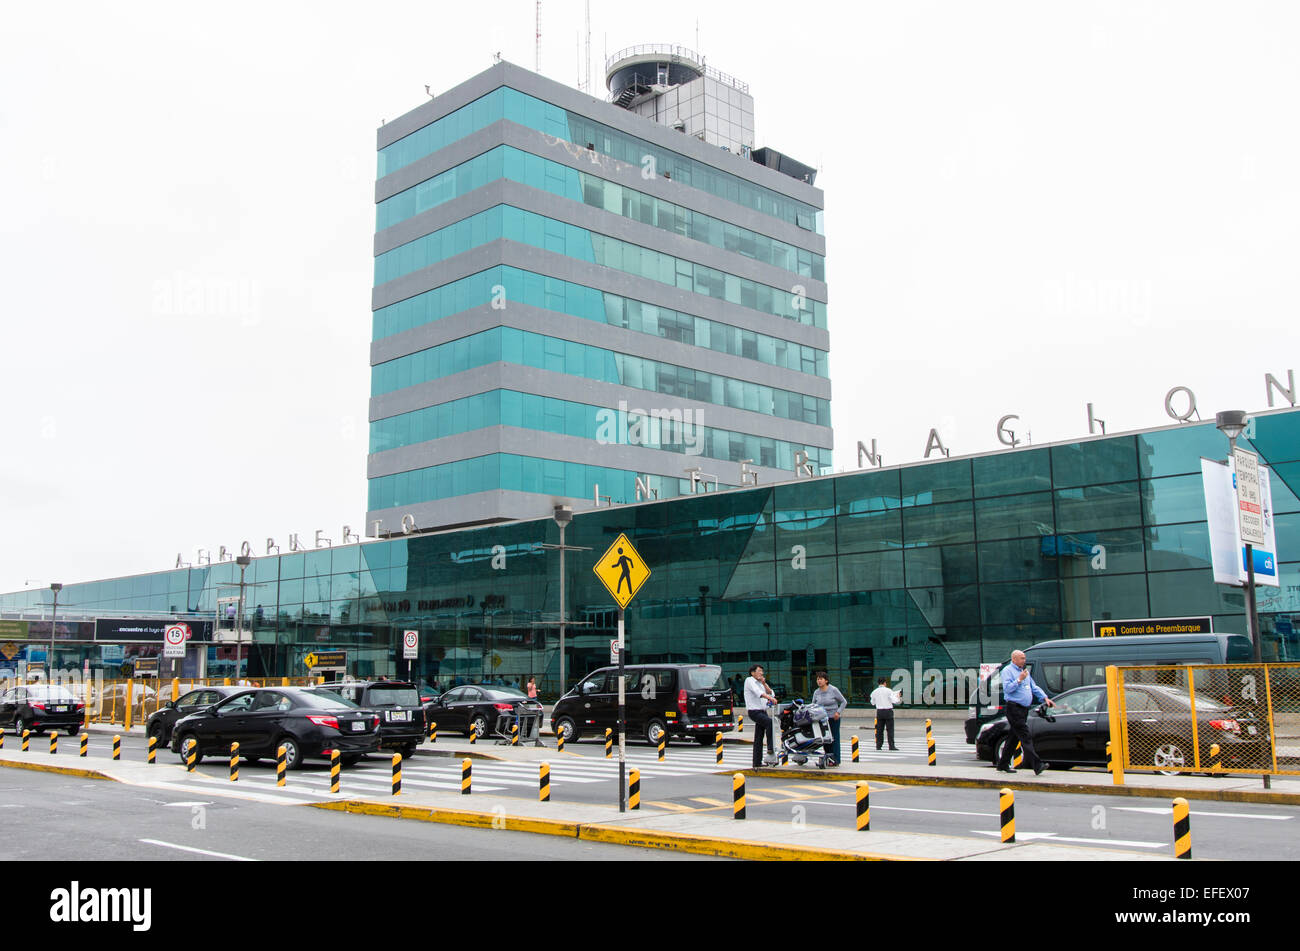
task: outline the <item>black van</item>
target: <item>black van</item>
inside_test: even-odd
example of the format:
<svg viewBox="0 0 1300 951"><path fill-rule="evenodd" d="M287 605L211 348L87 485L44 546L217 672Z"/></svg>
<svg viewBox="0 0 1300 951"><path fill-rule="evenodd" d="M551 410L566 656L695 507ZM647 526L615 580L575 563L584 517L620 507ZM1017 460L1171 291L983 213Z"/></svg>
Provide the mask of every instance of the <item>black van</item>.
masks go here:
<svg viewBox="0 0 1300 951"><path fill-rule="evenodd" d="M625 698L628 736L639 736L656 747L662 737L691 738L702 744L712 743L716 733L732 731L733 696L719 666L706 664L647 664L625 666ZM607 728L617 730L618 708L618 667L604 667L590 674L558 701L552 711L551 723L554 731L568 742L587 736L603 737Z"/></svg>
<svg viewBox="0 0 1300 951"><path fill-rule="evenodd" d="M415 684L401 681L381 680L362 682L343 682L323 685L309 689L315 692L333 695L356 704L364 709L376 712L380 718L379 728L381 749L399 750L405 760L413 756L425 735L425 713Z"/></svg>
<svg viewBox="0 0 1300 951"><path fill-rule="evenodd" d="M1041 642L1024 650L1034 680L1049 697L1076 687L1105 683L1106 666L1204 665L1253 662L1253 647L1248 637L1236 634L1172 634L1120 636L1100 638L1070 638ZM975 744L981 726L1003 715L999 666L983 683L969 708L965 728L967 743ZM991 698L992 704L980 702Z"/></svg>

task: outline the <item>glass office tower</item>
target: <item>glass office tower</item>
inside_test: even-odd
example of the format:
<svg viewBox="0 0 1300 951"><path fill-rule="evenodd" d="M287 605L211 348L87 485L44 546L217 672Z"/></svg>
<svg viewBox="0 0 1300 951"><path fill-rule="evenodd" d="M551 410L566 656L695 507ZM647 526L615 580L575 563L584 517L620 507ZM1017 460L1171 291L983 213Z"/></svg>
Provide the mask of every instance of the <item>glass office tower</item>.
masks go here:
<svg viewBox="0 0 1300 951"><path fill-rule="evenodd" d="M566 532L566 543L593 549L567 555L567 669L573 680L606 663L617 620L613 601L591 570L594 559L624 531L654 571L625 615L629 662L719 662L729 678L762 661L772 681L797 694L807 689L809 671L824 666L849 699L861 704L877 678L902 670L975 671L980 663L1004 661L1012 650L1059 637L1092 637L1094 620L1208 616L1219 633L1245 633L1243 589L1214 583L1201 472L1201 457L1223 460L1228 443L1210 422L578 512ZM254 559L248 571L247 603L254 643L242 671L252 676L303 676L310 651L343 650L350 674L403 676L402 631L420 630L420 655L413 672L429 680L524 679L533 673L548 694L558 690L559 554L536 546L559 541L556 523L548 517ZM105 618L187 617L196 633L186 662L191 673L230 677L238 661L234 645L212 643L204 630L238 584L238 566L228 563L64 586L58 604L57 666L116 669L123 656L161 652L161 629L144 639ZM1258 588L1264 660L1300 660L1300 408L1259 414L1241 443L1271 468L1280 586ZM49 637L50 591L0 594L0 620L17 661L43 651Z"/></svg>
<svg viewBox="0 0 1300 951"><path fill-rule="evenodd" d="M503 62L379 129L367 532L371 536L418 530L541 516L563 501L577 510L787 479L795 472L830 472L832 448L822 201L810 170L763 150L741 154ZM716 131L722 88L710 73L708 96L697 97Z"/></svg>

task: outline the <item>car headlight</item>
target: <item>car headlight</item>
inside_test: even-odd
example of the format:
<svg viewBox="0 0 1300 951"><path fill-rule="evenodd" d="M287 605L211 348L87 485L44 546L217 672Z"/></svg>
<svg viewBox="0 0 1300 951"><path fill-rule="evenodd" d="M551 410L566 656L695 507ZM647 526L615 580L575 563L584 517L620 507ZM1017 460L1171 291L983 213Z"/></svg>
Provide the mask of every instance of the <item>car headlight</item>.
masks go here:
<svg viewBox="0 0 1300 951"><path fill-rule="evenodd" d="M989 723L982 725L978 732L977 737L982 736L991 729L995 722L989 722Z"/></svg>

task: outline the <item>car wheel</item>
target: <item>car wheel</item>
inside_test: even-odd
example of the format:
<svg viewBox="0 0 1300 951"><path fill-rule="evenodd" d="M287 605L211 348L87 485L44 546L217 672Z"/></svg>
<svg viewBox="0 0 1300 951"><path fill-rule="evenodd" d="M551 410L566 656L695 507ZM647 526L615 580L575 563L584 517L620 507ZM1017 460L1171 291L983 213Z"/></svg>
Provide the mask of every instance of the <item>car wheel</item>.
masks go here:
<svg viewBox="0 0 1300 951"><path fill-rule="evenodd" d="M14 723L14 732L20 739L23 732L27 727L27 721L20 716L15 718Z"/></svg>
<svg viewBox="0 0 1300 951"><path fill-rule="evenodd" d="M557 736L562 736L566 743L578 741L580 735L576 724L574 720L566 715L553 722L553 728Z"/></svg>
<svg viewBox="0 0 1300 951"><path fill-rule="evenodd" d="M186 735L181 737L178 745L179 757L182 764L186 764L187 760L187 747L192 744L198 745L194 737L190 735ZM195 758L196 765L202 763L203 759L203 754L196 749Z"/></svg>
<svg viewBox="0 0 1300 951"><path fill-rule="evenodd" d="M147 736L154 738L158 746L163 746L167 744L168 739L165 735L165 725L160 721L156 721L150 725L147 732Z"/></svg>
<svg viewBox="0 0 1300 951"><path fill-rule="evenodd" d="M1171 776L1183 772L1187 761L1182 742L1175 738L1167 737L1159 740L1152 756L1152 763L1162 775Z"/></svg>
<svg viewBox="0 0 1300 951"><path fill-rule="evenodd" d="M662 720L656 719L651 719L646 723L644 734L647 743L653 747L657 747L661 740L666 740L667 733L665 724Z"/></svg>
<svg viewBox="0 0 1300 951"><path fill-rule="evenodd" d="M69 737L76 736L79 731L79 727L68 727L66 731Z"/></svg>
<svg viewBox="0 0 1300 951"><path fill-rule="evenodd" d="M300 768L303 760L302 750L299 743L294 737L285 735L276 743L278 757L278 747L283 746L285 750L286 769L293 770Z"/></svg>
<svg viewBox="0 0 1300 951"><path fill-rule="evenodd" d="M471 718L470 725L473 732L475 732L478 738L483 738L489 736L488 723L487 717L482 714L478 714Z"/></svg>
<svg viewBox="0 0 1300 951"><path fill-rule="evenodd" d="M1014 751L1014 744L1016 741L1013 735L1008 734L999 740L994 747L992 759L992 765L996 767L1003 761L1002 758L1008 744L1012 745L1012 755L1008 757L1008 763L1011 764Z"/></svg>

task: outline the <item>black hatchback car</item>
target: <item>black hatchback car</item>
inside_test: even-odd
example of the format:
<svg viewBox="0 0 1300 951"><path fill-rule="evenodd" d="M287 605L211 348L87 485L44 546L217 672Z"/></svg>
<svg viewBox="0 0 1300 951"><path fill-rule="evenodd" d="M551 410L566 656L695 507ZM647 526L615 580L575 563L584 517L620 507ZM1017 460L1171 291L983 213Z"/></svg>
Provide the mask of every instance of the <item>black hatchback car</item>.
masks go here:
<svg viewBox="0 0 1300 951"><path fill-rule="evenodd" d="M544 709L538 701L529 699L522 691L514 688L480 684L470 684L451 688L425 707L425 715L438 724L439 731L462 732L467 736L473 726L478 737L509 735L510 725L517 717L536 719L539 730ZM524 723L521 741L527 728Z"/></svg>
<svg viewBox="0 0 1300 951"><path fill-rule="evenodd" d="M702 744L712 743L716 733L733 731L733 693L722 676L721 666L705 664L649 664L625 666L625 704L628 735L641 737L656 747L662 738L690 738ZM618 667L606 667L593 672L559 700L552 711L552 726L557 735L563 734L566 742L593 735L603 737L606 728L617 729L618 707Z"/></svg>
<svg viewBox="0 0 1300 951"><path fill-rule="evenodd" d="M324 695L300 687L248 688L211 707L178 719L174 727L170 748L184 760L188 744L197 743L198 760L207 755L228 756L232 741L240 744L240 755L251 760L275 757L279 746L285 746L287 768L298 768L306 758L329 758L330 750L339 750L345 763L357 762L364 754L379 751L379 715L338 697Z"/></svg>
<svg viewBox="0 0 1300 951"><path fill-rule="evenodd" d="M341 698L367 710L373 710L380 715L380 747L386 749L397 749L406 760L414 755L425 734L425 715L418 688L412 682L374 681L333 683L312 688L315 692Z"/></svg>
<svg viewBox="0 0 1300 951"><path fill-rule="evenodd" d="M247 689L243 687L218 685L196 688L180 695L175 701L167 700L157 711L150 715L146 723L146 736L154 737L159 747L167 747L170 743L174 724L182 717L206 709L219 703L223 700Z"/></svg>
<svg viewBox="0 0 1300 951"><path fill-rule="evenodd" d="M65 687L58 684L33 684L9 689L0 696L0 725L12 725L14 732L20 734L25 729L41 736L47 731L65 730L70 735L76 735L83 721L85 706Z"/></svg>
<svg viewBox="0 0 1300 951"><path fill-rule="evenodd" d="M1124 693L1129 749L1135 765L1148 765L1168 774L1194 769L1190 693L1183 687L1158 684L1125 684ZM1104 766L1109 730L1107 691L1104 686L1093 685L1066 691L1053 698L1056 707L1036 706L1027 721L1037 754L1047 765L1062 769L1077 765ZM1231 768L1264 768L1270 761L1267 729L1257 722L1254 713L1225 705L1198 691L1195 698L1197 737L1201 764L1208 764L1211 744L1220 745L1223 766ZM977 757L996 764L1005 743L1014 742L1005 717L982 726L976 742Z"/></svg>

